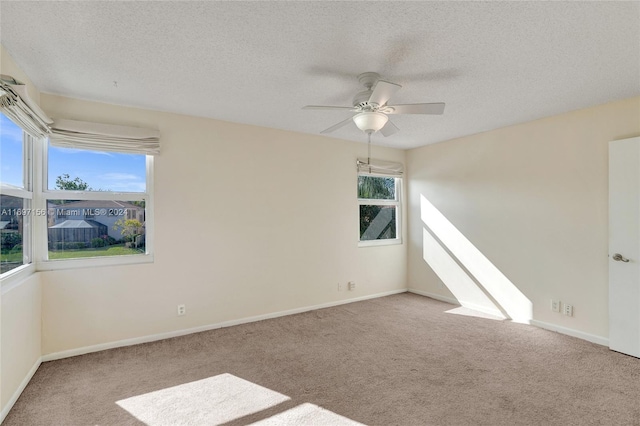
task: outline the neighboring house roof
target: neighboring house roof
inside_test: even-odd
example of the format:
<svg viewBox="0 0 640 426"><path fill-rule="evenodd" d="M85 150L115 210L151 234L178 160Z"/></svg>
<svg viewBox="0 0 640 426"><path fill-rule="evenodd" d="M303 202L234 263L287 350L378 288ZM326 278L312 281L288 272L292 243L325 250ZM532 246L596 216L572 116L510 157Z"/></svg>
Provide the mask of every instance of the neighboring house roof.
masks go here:
<svg viewBox="0 0 640 426"><path fill-rule="evenodd" d="M0 229L5 229L5 227L11 222L7 221L0 221Z"/></svg>
<svg viewBox="0 0 640 426"><path fill-rule="evenodd" d="M123 201L103 200L84 200L80 201L75 201L62 204L54 206L57 208L65 209L78 208L90 208L94 209L99 208L116 208L139 209L143 209L143 207L137 206L131 203Z"/></svg>
<svg viewBox="0 0 640 426"><path fill-rule="evenodd" d="M94 228L103 227L107 226L93 220L66 220L54 226L50 226L49 229L71 228L75 229L82 228Z"/></svg>

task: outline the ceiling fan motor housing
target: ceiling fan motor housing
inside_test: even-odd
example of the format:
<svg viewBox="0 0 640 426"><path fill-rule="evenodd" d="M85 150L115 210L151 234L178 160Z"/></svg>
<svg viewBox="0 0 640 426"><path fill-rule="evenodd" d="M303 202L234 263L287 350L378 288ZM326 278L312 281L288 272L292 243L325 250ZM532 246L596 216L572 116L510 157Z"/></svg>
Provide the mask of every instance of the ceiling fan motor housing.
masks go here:
<svg viewBox="0 0 640 426"><path fill-rule="evenodd" d="M366 72L359 75L358 78L359 81L367 90L358 93L354 96L353 101L353 106L362 110L363 111L374 111L381 105L374 104L370 104L368 101L372 95L373 89L372 89L376 82L380 79L380 74L373 72Z"/></svg>
<svg viewBox="0 0 640 426"><path fill-rule="evenodd" d="M358 93L354 96L353 101L353 106L362 110L365 111L369 110L370 111L374 110L377 106L374 106L374 104L369 104L368 100L371 96L372 90L369 89Z"/></svg>

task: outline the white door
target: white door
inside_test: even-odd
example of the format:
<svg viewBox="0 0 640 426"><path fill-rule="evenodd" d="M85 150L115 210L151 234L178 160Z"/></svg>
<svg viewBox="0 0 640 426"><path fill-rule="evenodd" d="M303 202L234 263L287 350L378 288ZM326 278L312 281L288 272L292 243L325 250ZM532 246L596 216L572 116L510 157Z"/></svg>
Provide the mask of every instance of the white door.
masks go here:
<svg viewBox="0 0 640 426"><path fill-rule="evenodd" d="M613 350L640 358L640 137L609 142L609 346Z"/></svg>

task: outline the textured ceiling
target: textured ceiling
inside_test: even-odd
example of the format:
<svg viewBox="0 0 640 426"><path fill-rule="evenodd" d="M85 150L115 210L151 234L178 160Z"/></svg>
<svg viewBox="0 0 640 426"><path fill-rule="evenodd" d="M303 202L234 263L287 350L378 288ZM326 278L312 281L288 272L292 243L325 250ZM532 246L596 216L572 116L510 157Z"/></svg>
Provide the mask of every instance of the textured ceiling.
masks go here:
<svg viewBox="0 0 640 426"><path fill-rule="evenodd" d="M355 77L365 71L376 71L388 80L404 85L389 103L447 102L444 116L392 116L400 132L388 138L375 134L372 142L400 148L416 147L629 97L640 95L640 2L145 2L1 2L1 42L41 91L85 99L186 114L315 134L349 116L348 112L300 110L305 104L351 105L352 96L362 89ZM366 136L351 125L331 134L336 138L364 141Z"/></svg>

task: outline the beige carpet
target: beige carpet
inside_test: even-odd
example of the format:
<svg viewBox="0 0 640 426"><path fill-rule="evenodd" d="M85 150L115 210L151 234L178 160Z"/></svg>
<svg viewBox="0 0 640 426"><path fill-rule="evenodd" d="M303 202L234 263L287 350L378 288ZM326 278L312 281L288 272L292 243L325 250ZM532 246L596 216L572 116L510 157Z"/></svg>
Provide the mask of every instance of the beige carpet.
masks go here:
<svg viewBox="0 0 640 426"><path fill-rule="evenodd" d="M43 363L2 425L214 425L290 425L354 425L360 423L372 425L640 425L640 360L613 352L601 346L526 325L470 316L468 311L423 297L408 293L135 346Z"/></svg>

